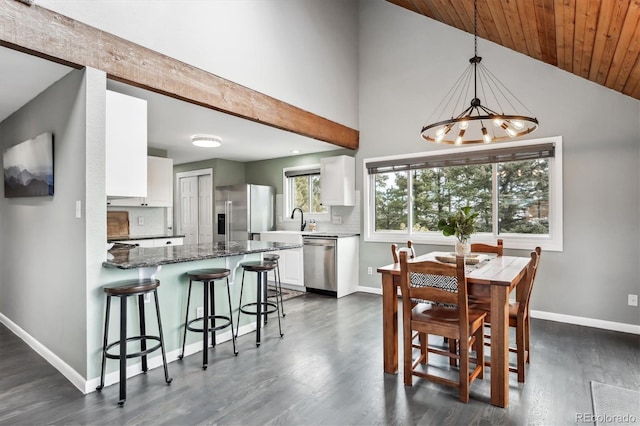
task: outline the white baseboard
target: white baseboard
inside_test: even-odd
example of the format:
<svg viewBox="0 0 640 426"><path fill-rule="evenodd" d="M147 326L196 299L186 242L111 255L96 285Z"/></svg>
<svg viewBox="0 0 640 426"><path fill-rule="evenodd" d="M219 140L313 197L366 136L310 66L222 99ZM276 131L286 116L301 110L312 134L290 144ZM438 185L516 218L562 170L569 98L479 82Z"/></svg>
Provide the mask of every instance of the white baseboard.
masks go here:
<svg viewBox="0 0 640 426"><path fill-rule="evenodd" d="M640 325L636 325L609 321L569 315L547 312L535 310L531 310L531 317L534 318L548 320L558 322L585 326L634 334L640 334Z"/></svg>
<svg viewBox="0 0 640 426"><path fill-rule="evenodd" d="M20 327L0 312L0 321L62 374L76 387L85 394L93 392L100 383L100 376L87 380L79 373L66 363L50 350ZM148 369L152 369L163 366L161 352L154 352L155 357L148 356ZM127 366L127 370L126 377L129 378L142 373L142 363L138 362ZM202 340L186 346L184 356L189 356L202 350ZM114 371L109 373L105 374L105 387L119 382L119 371ZM239 336L250 333L256 330L256 323L250 323L239 328L238 333ZM216 335L216 340L218 344L231 340L231 330ZM166 353L168 363L175 361L181 353L181 348Z"/></svg>
<svg viewBox="0 0 640 426"><path fill-rule="evenodd" d="M364 286L358 286L358 287L357 291L360 292L374 294L382 295L382 290L381 288L377 288Z"/></svg>
<svg viewBox="0 0 640 426"><path fill-rule="evenodd" d="M155 356L147 358L148 369L150 370L155 368L162 367L162 357L160 352L154 352ZM126 375L127 379L134 376L142 373L142 365L141 361L134 364L128 365ZM202 351L202 340L185 346L185 351L184 356L188 356L196 353ZM109 386L113 384L119 383L119 371L115 370L105 375L105 387ZM100 382L100 377L96 377L86 381L85 394L95 391ZM239 328L238 333L239 336L250 333L256 330L256 323L251 323ZM223 343L231 340L231 330L216 335L216 340L217 344ZM167 363L176 361L181 353L181 348L166 353ZM209 347L213 347L210 342Z"/></svg>
<svg viewBox="0 0 640 426"><path fill-rule="evenodd" d="M0 321L34 350L62 374L75 386L85 394L85 378L50 350L24 330L0 312Z"/></svg>

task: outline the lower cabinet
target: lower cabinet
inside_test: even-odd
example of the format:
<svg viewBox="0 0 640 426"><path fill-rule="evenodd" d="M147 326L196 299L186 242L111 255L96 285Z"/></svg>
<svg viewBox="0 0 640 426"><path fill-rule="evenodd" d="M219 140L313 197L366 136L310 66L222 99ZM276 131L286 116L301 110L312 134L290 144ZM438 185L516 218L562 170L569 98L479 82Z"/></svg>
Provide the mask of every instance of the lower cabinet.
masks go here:
<svg viewBox="0 0 640 426"><path fill-rule="evenodd" d="M303 261L303 255L302 248L295 249L291 249L276 252L280 255L279 264L282 283L290 284L300 286L304 286Z"/></svg>

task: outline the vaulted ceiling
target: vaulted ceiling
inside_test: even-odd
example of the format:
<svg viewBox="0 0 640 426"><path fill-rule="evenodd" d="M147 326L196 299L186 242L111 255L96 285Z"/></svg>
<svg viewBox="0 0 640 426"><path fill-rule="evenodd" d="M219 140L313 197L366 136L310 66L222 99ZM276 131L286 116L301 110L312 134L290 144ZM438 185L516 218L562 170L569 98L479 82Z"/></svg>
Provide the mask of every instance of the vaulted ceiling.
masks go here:
<svg viewBox="0 0 640 426"><path fill-rule="evenodd" d="M640 100L640 0L478 0L478 36L557 67ZM392 3L466 32L473 33L474 23L473 0L386 0Z"/></svg>

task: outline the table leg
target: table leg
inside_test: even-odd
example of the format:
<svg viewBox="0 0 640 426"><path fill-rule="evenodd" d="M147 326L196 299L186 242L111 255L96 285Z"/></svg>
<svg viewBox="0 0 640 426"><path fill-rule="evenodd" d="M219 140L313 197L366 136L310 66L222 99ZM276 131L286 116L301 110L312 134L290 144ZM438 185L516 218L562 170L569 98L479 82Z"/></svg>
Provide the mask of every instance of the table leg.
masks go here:
<svg viewBox="0 0 640 426"><path fill-rule="evenodd" d="M509 396L509 370L509 350L508 341L509 337L508 314L508 299L509 289L507 286L495 285L491 285L491 404L505 408L508 406Z"/></svg>
<svg viewBox="0 0 640 426"><path fill-rule="evenodd" d="M392 274L382 274L383 312L383 343L384 365L384 373L397 374L398 370L398 297Z"/></svg>

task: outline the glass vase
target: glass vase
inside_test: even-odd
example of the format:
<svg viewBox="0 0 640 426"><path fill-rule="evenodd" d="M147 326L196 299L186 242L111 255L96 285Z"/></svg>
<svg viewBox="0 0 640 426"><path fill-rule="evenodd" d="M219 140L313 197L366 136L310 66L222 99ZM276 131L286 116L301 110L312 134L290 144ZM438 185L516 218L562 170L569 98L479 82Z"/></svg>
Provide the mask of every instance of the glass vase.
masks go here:
<svg viewBox="0 0 640 426"><path fill-rule="evenodd" d="M465 256L469 254L470 252L470 244L468 241L460 242L462 241L457 241L455 245L455 251L456 255L460 255Z"/></svg>

